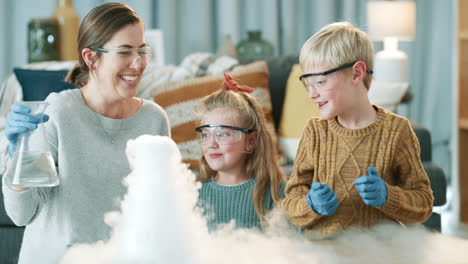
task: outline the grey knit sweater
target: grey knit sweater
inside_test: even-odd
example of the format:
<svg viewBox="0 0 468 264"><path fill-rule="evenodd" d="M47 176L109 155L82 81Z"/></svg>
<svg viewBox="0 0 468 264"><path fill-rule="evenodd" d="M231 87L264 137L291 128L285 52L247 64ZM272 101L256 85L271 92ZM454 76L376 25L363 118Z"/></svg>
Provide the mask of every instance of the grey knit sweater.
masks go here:
<svg viewBox="0 0 468 264"><path fill-rule="evenodd" d="M46 112L50 116L50 120L44 124L47 132L48 143L40 138L31 138L31 144L43 149L48 145L55 161L60 180L60 186L49 188L33 188L20 192L15 192L3 184L4 203L8 214L15 224L26 227L21 250L19 263L58 263L67 248L76 243L89 243L109 239L110 229L103 221L105 213L119 209L119 202L127 190L122 184L122 179L130 172L125 152L126 142L143 134L160 135L169 135L169 121L162 108L151 102L145 100L139 111L129 118L120 120L108 118L95 113L86 105L78 89L51 94L46 100L50 104ZM114 138L115 142L111 143L110 137Z"/></svg>

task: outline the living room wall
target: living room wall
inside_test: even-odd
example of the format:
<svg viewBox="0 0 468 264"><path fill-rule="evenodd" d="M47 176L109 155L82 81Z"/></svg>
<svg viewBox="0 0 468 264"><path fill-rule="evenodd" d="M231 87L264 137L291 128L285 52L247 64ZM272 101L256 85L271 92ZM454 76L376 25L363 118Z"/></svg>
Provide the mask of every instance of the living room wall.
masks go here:
<svg viewBox="0 0 468 264"><path fill-rule="evenodd" d="M56 9L57 0L0 0L0 22L2 22L0 26L1 33L0 40L0 54L2 59L0 61L0 76L2 80L12 72L12 68L23 65L27 63L27 29L29 21L33 18L38 18L51 17ZM131 5L138 13L144 21L152 21L151 15L153 0L127 0L122 2ZM74 7L80 18L81 19L94 7L105 2L116 2L114 1L92 0L74 0Z"/></svg>

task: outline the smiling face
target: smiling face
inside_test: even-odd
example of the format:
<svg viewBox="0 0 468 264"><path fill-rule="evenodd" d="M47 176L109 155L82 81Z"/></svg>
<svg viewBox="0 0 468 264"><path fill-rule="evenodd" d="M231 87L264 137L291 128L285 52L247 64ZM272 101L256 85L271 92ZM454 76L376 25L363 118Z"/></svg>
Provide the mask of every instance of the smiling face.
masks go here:
<svg viewBox="0 0 468 264"><path fill-rule="evenodd" d="M317 105L319 109L321 118L324 119L331 119L337 116L339 116L346 112L348 108L352 103L355 96L355 88L350 84L351 77L348 69L344 70L338 71L325 75L311 76L304 79L303 82L305 87L308 92L309 96ZM304 74L320 72L325 72L331 69L331 67L326 66L322 67L308 67L304 69Z"/></svg>
<svg viewBox="0 0 468 264"><path fill-rule="evenodd" d="M103 94L112 98L133 98L136 94L138 85L144 70L147 64L147 58L143 56L139 56L137 49L145 46L144 31L144 26L140 23L135 23L126 26L114 34L114 36L101 48L110 51L102 54L95 63L95 76L101 89L103 90ZM123 51L131 49L131 54L123 55Z"/></svg>
<svg viewBox="0 0 468 264"><path fill-rule="evenodd" d="M255 133L247 134L249 133L240 132L241 134L240 138L235 142L228 144L218 144L212 135L204 144L201 144L201 148L203 155L211 169L220 173L227 173L235 175L240 175L245 172L246 151L252 150L254 146L252 139ZM221 107L205 113L201 122L201 125L205 125L212 124L239 127L244 128L239 121L238 114L233 108L225 107Z"/></svg>

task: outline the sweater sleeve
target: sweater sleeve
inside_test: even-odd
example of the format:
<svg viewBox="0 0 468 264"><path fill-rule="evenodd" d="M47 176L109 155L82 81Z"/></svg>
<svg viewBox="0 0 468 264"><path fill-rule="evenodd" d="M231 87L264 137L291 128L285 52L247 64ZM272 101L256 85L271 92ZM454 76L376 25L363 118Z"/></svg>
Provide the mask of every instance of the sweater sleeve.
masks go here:
<svg viewBox="0 0 468 264"><path fill-rule="evenodd" d="M323 217L311 209L308 204L306 198L309 191L314 180L314 171L313 158L316 141L315 140L313 130L313 122L309 122L300 141L297 154L295 159L293 172L285 188L285 198L283 201L283 207L285 210L291 223L302 228L310 226Z"/></svg>
<svg viewBox="0 0 468 264"><path fill-rule="evenodd" d="M397 181L395 185L386 184L388 192L386 204L380 209L388 216L398 221L409 224L420 223L425 221L432 214L433 200L433 196L428 177L423 167L420 157L420 146L417 137L411 128L410 124L406 119L397 144L397 155L394 160L395 164L393 166Z"/></svg>
<svg viewBox="0 0 468 264"><path fill-rule="evenodd" d="M41 209L43 204L47 198L48 194L47 188L30 188L26 190L22 191L15 191L9 188L3 180L2 189L2 193L3 191L5 209L8 215L15 225L20 226L24 226L29 224L34 221Z"/></svg>

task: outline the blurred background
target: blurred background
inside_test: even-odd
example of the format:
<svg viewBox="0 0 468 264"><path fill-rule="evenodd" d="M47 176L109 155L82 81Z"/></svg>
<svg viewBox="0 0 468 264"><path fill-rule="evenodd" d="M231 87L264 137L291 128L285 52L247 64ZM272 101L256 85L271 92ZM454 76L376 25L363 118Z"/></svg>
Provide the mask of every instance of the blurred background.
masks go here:
<svg viewBox="0 0 468 264"><path fill-rule="evenodd" d="M155 52L161 56L164 64L179 64L186 56L196 52L222 53L227 54L238 50L229 49L248 39L248 31L259 32L257 37L272 47L272 56L298 55L302 44L315 32L327 24L336 21L348 21L366 31L368 30L367 10L368 0L197 0L128 0L123 2L134 8L144 21L147 29L157 29L162 33L163 45L158 46L163 49ZM457 17L459 0L415 0L416 6L416 20L414 37L409 41L399 41L398 46L408 57L408 79L411 98L405 103L399 105L396 112L427 128L431 133L433 161L441 166L447 179L449 202L442 210L450 209L453 192L449 191L458 189L457 130L457 44ZM51 17L57 9L60 2L70 2L80 20L94 7L103 3L113 1L93 0L66 1L58 0L0 0L0 76L3 82L12 73L14 67L19 67L28 63L28 26L33 19ZM374 41L375 52L383 49L382 41Z"/></svg>

